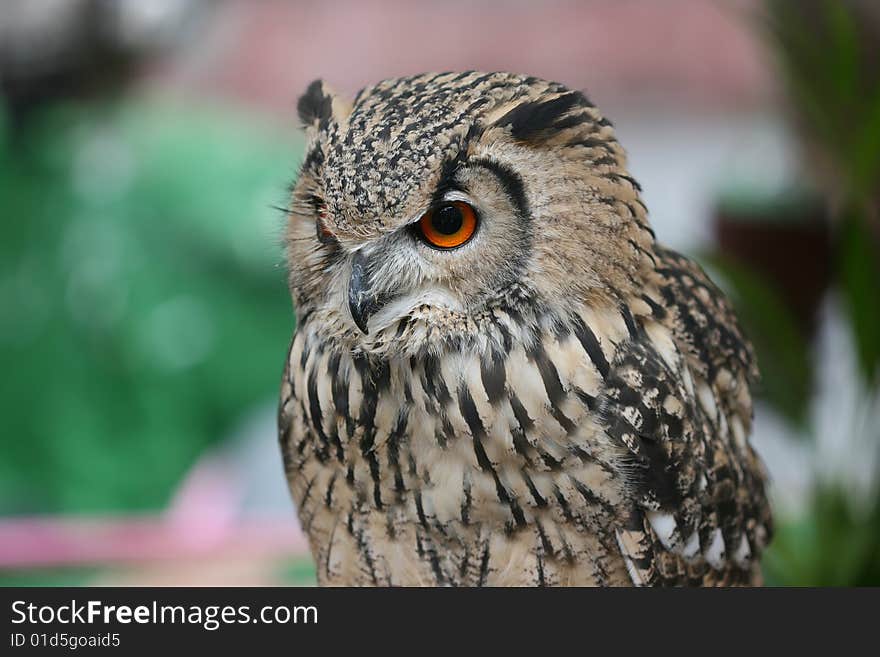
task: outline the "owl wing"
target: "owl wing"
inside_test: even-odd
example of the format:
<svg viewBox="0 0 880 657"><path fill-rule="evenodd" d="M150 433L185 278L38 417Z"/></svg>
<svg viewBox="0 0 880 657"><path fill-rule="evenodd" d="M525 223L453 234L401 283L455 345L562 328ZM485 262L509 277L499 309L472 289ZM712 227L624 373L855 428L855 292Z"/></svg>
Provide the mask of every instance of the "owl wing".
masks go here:
<svg viewBox="0 0 880 657"><path fill-rule="evenodd" d="M637 585L678 584L749 584L758 581L757 557L770 537L770 514L765 492L763 467L746 439L751 423L751 404L748 387L757 374L751 348L738 326L729 303L698 266L672 251L658 251L655 286L649 288L656 298L647 296L653 316L630 331L630 338L617 347L599 401L599 411L609 438L623 450L622 466L630 505L614 533L633 582ZM672 345L659 343L645 326L654 320L672 336Z"/></svg>

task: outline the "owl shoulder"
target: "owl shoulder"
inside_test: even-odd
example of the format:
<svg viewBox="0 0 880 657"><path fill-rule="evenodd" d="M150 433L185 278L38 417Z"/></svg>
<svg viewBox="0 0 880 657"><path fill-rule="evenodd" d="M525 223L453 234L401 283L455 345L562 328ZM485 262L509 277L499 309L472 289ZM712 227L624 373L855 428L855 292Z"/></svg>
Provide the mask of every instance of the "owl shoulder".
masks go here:
<svg viewBox="0 0 880 657"><path fill-rule="evenodd" d="M620 468L626 478L632 507L625 511L615 535L634 583L751 583L757 574L756 559L770 537L770 515L765 492L763 467L748 442L751 425L751 399L748 386L758 377L753 352L737 321L729 302L697 264L671 251L661 249L656 253L654 277L627 309L634 315L628 337L616 346L600 399L599 411L609 437L624 450Z"/></svg>

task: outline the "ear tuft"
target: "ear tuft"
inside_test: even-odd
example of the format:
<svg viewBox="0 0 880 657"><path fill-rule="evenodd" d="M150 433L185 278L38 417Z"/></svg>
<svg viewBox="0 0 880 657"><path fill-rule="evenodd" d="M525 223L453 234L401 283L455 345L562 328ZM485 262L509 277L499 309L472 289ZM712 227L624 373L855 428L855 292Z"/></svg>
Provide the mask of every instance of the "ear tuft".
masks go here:
<svg viewBox="0 0 880 657"><path fill-rule="evenodd" d="M326 89L322 80L318 79L309 84L305 92L298 100L297 109L300 120L305 128L313 127L325 129L333 112L333 95Z"/></svg>

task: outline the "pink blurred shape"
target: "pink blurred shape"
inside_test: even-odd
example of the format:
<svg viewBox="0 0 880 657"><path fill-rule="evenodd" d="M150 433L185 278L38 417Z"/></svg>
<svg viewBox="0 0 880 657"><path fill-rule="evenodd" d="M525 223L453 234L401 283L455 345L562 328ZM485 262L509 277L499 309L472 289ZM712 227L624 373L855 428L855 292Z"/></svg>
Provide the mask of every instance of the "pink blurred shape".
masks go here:
<svg viewBox="0 0 880 657"><path fill-rule="evenodd" d="M242 516L240 512L242 492L233 473L219 461L206 459L197 464L185 480L168 511L163 514L135 516L37 516L0 519L0 568L14 568L108 564L215 557L280 557L307 553L307 543L294 514L276 518Z"/></svg>

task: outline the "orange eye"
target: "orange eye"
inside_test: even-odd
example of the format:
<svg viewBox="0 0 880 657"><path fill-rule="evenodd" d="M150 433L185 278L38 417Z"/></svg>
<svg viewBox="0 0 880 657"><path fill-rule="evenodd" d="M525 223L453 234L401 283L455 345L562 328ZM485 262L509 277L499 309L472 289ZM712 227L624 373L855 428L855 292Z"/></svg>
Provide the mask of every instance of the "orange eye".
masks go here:
<svg viewBox="0 0 880 657"><path fill-rule="evenodd" d="M454 201L439 206L429 211L419 220L418 225L421 235L425 242L431 246L441 249L452 249L463 245L472 237L476 230L477 224L476 210L468 204L460 201Z"/></svg>

